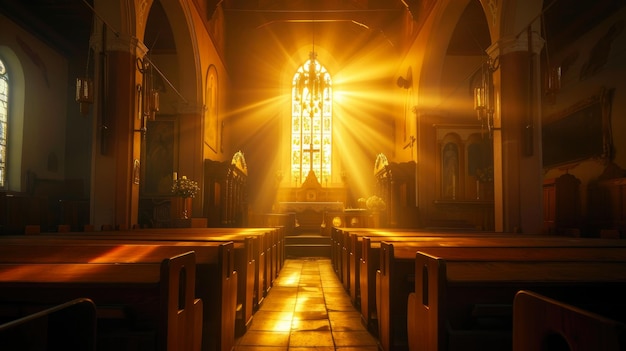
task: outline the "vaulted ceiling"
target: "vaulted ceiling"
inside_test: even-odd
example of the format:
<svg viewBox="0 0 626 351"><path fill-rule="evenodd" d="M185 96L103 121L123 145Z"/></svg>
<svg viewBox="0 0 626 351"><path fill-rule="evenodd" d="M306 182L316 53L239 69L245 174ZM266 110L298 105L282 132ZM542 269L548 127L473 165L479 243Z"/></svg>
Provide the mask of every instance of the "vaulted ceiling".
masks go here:
<svg viewBox="0 0 626 351"><path fill-rule="evenodd" d="M269 27L284 28L284 23L315 20L319 22L349 23L351 27L369 28L372 32L376 31L381 32L394 44L402 40L399 36L403 35L401 25L403 13L408 13L419 29L419 24L428 14L436 0L193 0L195 4L206 11L206 17L209 21L217 6L221 6L236 27L246 28L241 21L257 21L248 24L247 28ZM93 0L0 0L0 12L26 28L57 49L69 55L86 51L93 23ZM624 0L590 0L578 2L575 7L565 0L546 0L544 6L546 24L544 28L548 42L555 49L561 48L592 26L624 5ZM478 1L474 1L464 15L450 44L449 54L468 53L475 50L484 50L486 33L477 33L476 30L485 31L475 24L484 20ZM166 38L160 37L160 45L166 46L171 45ZM165 19L156 18L152 20L158 22ZM165 12L156 12L162 16Z"/></svg>
<svg viewBox="0 0 626 351"><path fill-rule="evenodd" d="M93 22L93 0L0 0L0 13L4 14L43 40L67 55L73 55L77 52L85 52L88 46Z"/></svg>

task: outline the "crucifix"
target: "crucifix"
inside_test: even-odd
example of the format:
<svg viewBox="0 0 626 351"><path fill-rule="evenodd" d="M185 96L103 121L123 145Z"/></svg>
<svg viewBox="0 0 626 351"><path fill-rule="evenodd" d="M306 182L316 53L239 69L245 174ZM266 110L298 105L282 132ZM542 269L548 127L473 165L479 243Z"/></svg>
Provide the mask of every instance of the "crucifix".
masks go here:
<svg viewBox="0 0 626 351"><path fill-rule="evenodd" d="M310 161L310 172L314 171L313 164L314 166L314 152L319 152L322 150L314 148L314 127L315 113L317 105L323 103L319 96L323 91L323 82L316 71L316 59L317 55L314 50L309 55L309 67L307 79L308 91L308 100L310 116L310 141L309 145ZM320 166L320 173L321 171L321 164Z"/></svg>
<svg viewBox="0 0 626 351"><path fill-rule="evenodd" d="M314 148L312 137L314 136L311 136L311 142L309 146L310 162L310 170L313 171L314 167L313 169L314 160L313 162L314 157L314 153L322 151L318 148Z"/></svg>

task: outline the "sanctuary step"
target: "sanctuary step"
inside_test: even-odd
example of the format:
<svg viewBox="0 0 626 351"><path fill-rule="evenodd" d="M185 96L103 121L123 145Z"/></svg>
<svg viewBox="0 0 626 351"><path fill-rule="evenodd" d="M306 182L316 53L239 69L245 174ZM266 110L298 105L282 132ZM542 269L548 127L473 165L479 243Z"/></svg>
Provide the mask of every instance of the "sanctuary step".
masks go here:
<svg viewBox="0 0 626 351"><path fill-rule="evenodd" d="M287 258L296 257L330 257L331 242L330 237L312 233L308 234L304 233L303 234L292 236L286 236L284 245L285 255Z"/></svg>

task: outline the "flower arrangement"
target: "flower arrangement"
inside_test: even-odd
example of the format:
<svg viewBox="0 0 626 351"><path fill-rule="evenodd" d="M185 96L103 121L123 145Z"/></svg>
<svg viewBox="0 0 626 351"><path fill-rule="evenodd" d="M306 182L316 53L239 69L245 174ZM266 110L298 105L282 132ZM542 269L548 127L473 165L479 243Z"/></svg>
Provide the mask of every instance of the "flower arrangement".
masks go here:
<svg viewBox="0 0 626 351"><path fill-rule="evenodd" d="M382 198L375 195L371 195L373 196L368 197L366 201L366 205L369 210L374 211L381 211L385 209L386 205L383 199Z"/></svg>
<svg viewBox="0 0 626 351"><path fill-rule="evenodd" d="M368 206L366 205L367 199L363 197L359 197L357 201L358 205L358 208L363 209L364 209Z"/></svg>
<svg viewBox="0 0 626 351"><path fill-rule="evenodd" d="M177 196L185 198L191 197L191 198L195 197L196 193L200 190L197 182L186 178L186 176L182 176L182 177L174 180L171 191Z"/></svg>

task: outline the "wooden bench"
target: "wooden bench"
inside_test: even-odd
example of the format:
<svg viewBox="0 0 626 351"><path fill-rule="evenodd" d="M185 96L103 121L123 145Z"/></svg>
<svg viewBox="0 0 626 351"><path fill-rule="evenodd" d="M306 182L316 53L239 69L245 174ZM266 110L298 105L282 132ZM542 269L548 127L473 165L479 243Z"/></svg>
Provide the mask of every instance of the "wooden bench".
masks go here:
<svg viewBox="0 0 626 351"><path fill-rule="evenodd" d="M88 298L79 298L61 304L50 307L4 323L0 325L0 344L4 350L53 350L76 351L96 350L96 305Z"/></svg>
<svg viewBox="0 0 626 351"><path fill-rule="evenodd" d="M341 249L339 270L337 274L341 277L344 287L350 295L352 303L361 312L364 323L372 333L377 331L375 319L375 298L374 287L375 275L380 265L379 250L381 240L391 240L395 242L405 241L409 242L420 241L425 244L447 237L467 236L504 237L509 236L503 233L468 231L454 232L432 231L409 231L402 229L383 230L379 229L360 229L346 230L337 235L344 237L338 240L341 244Z"/></svg>
<svg viewBox="0 0 626 351"><path fill-rule="evenodd" d="M371 238L373 241L390 240L410 240L414 237L451 236L498 236L503 235L502 233L475 231L461 231L455 232L412 230L397 228L382 229L368 228L346 228L334 227L332 230L332 243L333 251L331 252L336 272L344 287L351 297L352 303L358 307L359 301L358 297L359 283L359 269L362 247L360 242L362 237L366 236Z"/></svg>
<svg viewBox="0 0 626 351"><path fill-rule="evenodd" d="M422 240L434 240L431 238L466 236L505 237L509 234L490 232L444 232L422 231L401 231L397 230L393 231L367 230L369 231L362 231L346 232L344 241L345 245L342 256L342 276L344 286L350 295L352 303L355 307L360 308L361 301L360 296L360 266L367 261L361 262L362 258L369 253L363 253L364 247L362 241L366 236L374 246L367 246L366 249L370 250L374 249L375 253L369 255L374 258L374 263L378 266L378 257L377 253L380 246L380 242L384 240L397 242L404 241L413 241L417 238L427 238ZM374 278L375 269L370 275Z"/></svg>
<svg viewBox="0 0 626 351"><path fill-rule="evenodd" d="M618 351L626 349L626 327L623 314L621 322L587 310L558 301L534 292L521 290L515 296L513 306L513 351L532 351L545 349L554 350L597 350ZM599 300L598 304L604 304Z"/></svg>
<svg viewBox="0 0 626 351"><path fill-rule="evenodd" d="M496 235L495 233L473 232L459 232L449 233L426 231L409 230L397 228L384 229L366 228L355 228L333 227L331 231L331 258L335 271L349 295L354 306L361 311L364 323L370 331L375 333L377 329L375 321L375 302L374 285L375 273L379 266L378 251L378 245L375 250L370 248L369 241L396 240L411 240L415 237L424 237L448 235ZM365 236L369 240L364 246L361 241ZM372 260L367 258L372 255Z"/></svg>
<svg viewBox="0 0 626 351"><path fill-rule="evenodd" d="M52 235L56 238L65 237L78 239L126 241L133 240L165 241L178 242L183 240L191 242L218 242L233 241L235 245L235 269L238 273L238 311L236 321L236 334L241 335L250 325L254 312L259 306L269 291L271 285L281 266L282 256L281 252L282 242L282 236L280 228L159 228L155 229L141 229L122 231L100 231L89 233L64 233Z"/></svg>
<svg viewBox="0 0 626 351"><path fill-rule="evenodd" d="M157 234L162 235L171 240L177 240L182 234L189 239L209 241L228 240L236 241L249 236L255 237L255 251L256 255L255 259L260 270L259 273L263 276L263 280L261 280L263 293L259 298L261 301L270 289L282 266L284 259L284 228L276 227L269 227L267 228L153 228L139 229L127 231L110 231L87 233L91 235L110 236L149 235ZM73 233L80 235L82 233Z"/></svg>
<svg viewBox="0 0 626 351"><path fill-rule="evenodd" d="M484 235L461 232L457 235L444 235L437 233L433 236L397 237L360 237L362 248L358 271L359 279L358 285L359 305L363 322L371 332L378 333L378 316L376 311L375 282L380 265L380 246L382 241L386 240L395 243L396 248L406 246L410 247L408 252L399 252L405 256L395 262L393 267L398 266L413 275L414 266L412 260L412 254L417 251L429 247L475 247L486 246L490 247L523 246L582 246L625 246L621 241L600 239L553 237L535 236L500 233L499 235Z"/></svg>
<svg viewBox="0 0 626 351"><path fill-rule="evenodd" d="M407 334L409 349L432 350L509 349L511 344L510 314L515 293L522 289L532 289L573 302L577 296L593 299L605 299L612 301L621 301L626 290L626 251L625 247L583 246L567 247L567 239L561 246L549 245L543 247L529 242L525 248L521 242L515 247L473 247L425 248L423 252L416 252L413 264L413 292L408 293L407 312L401 315L395 314L394 306L381 306L379 312L379 330L381 341L386 350L394 349L394 343ZM381 305L388 301L396 301L407 293L392 290L398 279L406 278L392 276L399 266L391 267L404 255L395 250L396 261L386 259L395 253L393 245L383 242L380 255L385 257L377 287ZM484 320L499 321L485 328ZM411 271L405 271L406 276L410 276ZM402 329L405 321L406 331Z"/></svg>
<svg viewBox="0 0 626 351"><path fill-rule="evenodd" d="M17 305L24 304L55 304L81 297L87 296L98 306L118 306L132 316L133 331L147 331L148 339L142 340L148 348L153 342L156 350L198 350L200 346L202 322L197 316L201 314L202 301L194 297L196 268L195 263L195 253L190 252L168 258L157 264L143 263L6 263L0 264L0 301ZM123 345L115 345L114 349Z"/></svg>
<svg viewBox="0 0 626 351"><path fill-rule="evenodd" d="M60 238L49 236L38 240L25 238L5 238L0 246L0 263L159 263L164 258L190 251L194 251L196 258L196 268L195 295L203 301L202 328L204 350L228 350L234 345L234 336L238 274L234 269L234 244L230 242L184 242L158 241L132 241L90 240L83 238Z"/></svg>
<svg viewBox="0 0 626 351"><path fill-rule="evenodd" d="M284 228L285 235L293 235L295 232L295 224L296 220L295 213L291 212L292 213L251 213L249 216L249 226L254 227L280 227Z"/></svg>

